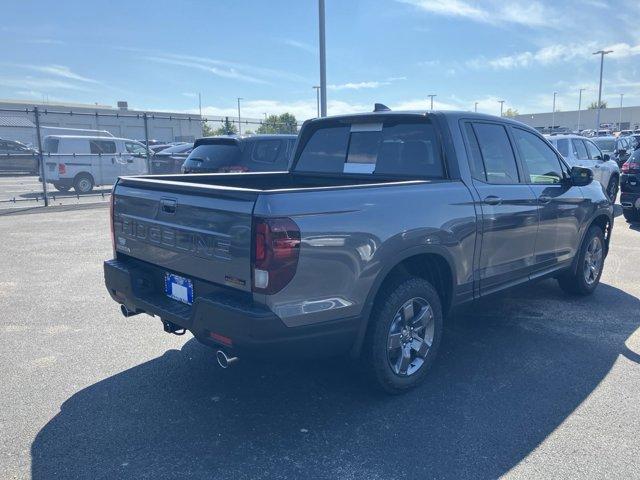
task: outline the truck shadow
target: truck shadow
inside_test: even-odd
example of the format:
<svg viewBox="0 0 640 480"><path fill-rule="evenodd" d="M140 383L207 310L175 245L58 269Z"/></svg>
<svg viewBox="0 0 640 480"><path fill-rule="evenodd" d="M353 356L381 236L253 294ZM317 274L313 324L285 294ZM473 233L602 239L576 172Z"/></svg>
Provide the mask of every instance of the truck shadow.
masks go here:
<svg viewBox="0 0 640 480"><path fill-rule="evenodd" d="M372 392L357 371L340 360L281 363L242 361L229 371L216 368L212 352L192 339L177 349L85 388L65 401L60 412L41 429L31 446L33 479L64 478L337 478L495 478L507 472L529 454L574 411L608 373L619 354L638 361L638 353L629 351L624 342L640 325L640 300L604 283L591 298L574 299L563 295L552 280L501 297L477 303L450 319L438 362L425 385L401 397L388 397Z"/></svg>

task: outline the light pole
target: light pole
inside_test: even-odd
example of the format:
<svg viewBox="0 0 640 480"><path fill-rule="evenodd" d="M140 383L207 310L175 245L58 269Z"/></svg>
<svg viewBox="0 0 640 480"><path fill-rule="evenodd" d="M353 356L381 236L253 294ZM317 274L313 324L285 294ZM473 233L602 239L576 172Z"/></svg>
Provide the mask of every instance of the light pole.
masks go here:
<svg viewBox="0 0 640 480"><path fill-rule="evenodd" d="M323 118L327 115L326 80L326 57L325 34L325 0L318 0L319 14L319 46L320 68L320 113Z"/></svg>
<svg viewBox="0 0 640 480"><path fill-rule="evenodd" d="M430 95L426 95L430 98L430 110L433 110L433 100L435 96L438 96L435 94L428 94Z"/></svg>
<svg viewBox="0 0 640 480"><path fill-rule="evenodd" d="M321 87L319 86L313 86L312 88L316 90L317 111L317 117L320 117L320 91Z"/></svg>
<svg viewBox="0 0 640 480"><path fill-rule="evenodd" d="M497 101L500 103L500 117L504 116L503 115L503 105L505 101L506 100L501 100Z"/></svg>
<svg viewBox="0 0 640 480"><path fill-rule="evenodd" d="M238 118L238 133L240 136L241 132L241 116L240 101L244 98L238 97L237 100Z"/></svg>
<svg viewBox="0 0 640 480"><path fill-rule="evenodd" d="M554 130L555 126L555 118L556 100L557 92L553 92L553 100L552 113L552 117L551 134Z"/></svg>
<svg viewBox="0 0 640 480"><path fill-rule="evenodd" d="M603 70L604 55L614 52L611 50L599 50L601 51L594 52L593 55L601 55L600 67L600 71L599 88L597 109L596 128L596 137L600 126L601 101L602 88Z"/></svg>
<svg viewBox="0 0 640 480"><path fill-rule="evenodd" d="M478 113L477 112L478 102L475 102L474 107L474 112Z"/></svg>
<svg viewBox="0 0 640 480"><path fill-rule="evenodd" d="M624 93L621 93L620 96L620 105L619 114L618 131L620 131L622 130L621 125L622 116L623 100Z"/></svg>
<svg viewBox="0 0 640 480"><path fill-rule="evenodd" d="M581 108L582 92L587 89L583 88L580 88L579 91L579 96L578 115L578 123L577 128L579 134L580 131L580 126L581 112Z"/></svg>

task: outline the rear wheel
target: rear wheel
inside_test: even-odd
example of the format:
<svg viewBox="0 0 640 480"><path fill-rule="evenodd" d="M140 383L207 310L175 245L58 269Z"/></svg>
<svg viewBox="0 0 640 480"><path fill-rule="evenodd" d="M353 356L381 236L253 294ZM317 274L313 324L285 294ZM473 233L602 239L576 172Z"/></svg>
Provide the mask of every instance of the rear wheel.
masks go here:
<svg viewBox="0 0 640 480"><path fill-rule="evenodd" d="M90 193L93 189L94 185L94 181L91 175L87 174L80 174L75 177L74 182L74 189L77 193L81 194L85 194Z"/></svg>
<svg viewBox="0 0 640 480"><path fill-rule="evenodd" d="M368 333L365 346L367 367L377 385L387 393L398 394L412 388L424 380L436 356L442 335L443 327L441 304L438 294L429 282L420 278L411 278L381 293L381 300L377 302L372 313L370 329Z"/></svg>
<svg viewBox="0 0 640 480"><path fill-rule="evenodd" d="M604 235L600 227L593 225L589 229L584 239L579 252L575 272L571 271L566 273L557 279L561 288L568 293L580 295L587 295L593 293L599 282L603 270L605 255L605 246Z"/></svg>
<svg viewBox="0 0 640 480"><path fill-rule="evenodd" d="M606 192L607 196L610 200L614 204L617 196L619 185L619 181L618 176L615 175L611 177L607 186Z"/></svg>

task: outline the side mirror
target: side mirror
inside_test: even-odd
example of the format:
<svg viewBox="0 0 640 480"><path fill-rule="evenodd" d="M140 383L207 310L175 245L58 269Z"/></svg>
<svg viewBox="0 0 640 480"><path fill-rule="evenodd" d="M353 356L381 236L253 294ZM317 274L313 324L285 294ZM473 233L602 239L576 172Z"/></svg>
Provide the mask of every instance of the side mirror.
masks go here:
<svg viewBox="0 0 640 480"><path fill-rule="evenodd" d="M573 186L585 186L590 184L593 180L593 172L588 168L581 167L577 166L572 166L570 174L570 181Z"/></svg>
<svg viewBox="0 0 640 480"><path fill-rule="evenodd" d="M617 152L619 156L623 156L627 154L627 150L625 149L618 149Z"/></svg>
<svg viewBox="0 0 640 480"><path fill-rule="evenodd" d="M610 159L610 155L608 154L603 154L602 160L605 161L609 161Z"/></svg>

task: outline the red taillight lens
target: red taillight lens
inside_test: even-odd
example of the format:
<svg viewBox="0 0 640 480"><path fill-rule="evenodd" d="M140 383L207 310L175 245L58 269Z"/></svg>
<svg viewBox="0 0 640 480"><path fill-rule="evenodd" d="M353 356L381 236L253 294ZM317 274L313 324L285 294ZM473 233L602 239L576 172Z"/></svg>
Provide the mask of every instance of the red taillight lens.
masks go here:
<svg viewBox="0 0 640 480"><path fill-rule="evenodd" d="M627 173L633 171L640 170L640 163L626 161L622 166L622 169L621 169L623 173Z"/></svg>
<svg viewBox="0 0 640 480"><path fill-rule="evenodd" d="M277 293L289 283L295 274L297 267L300 245L300 230L293 220L289 218L271 218L265 219L257 218L254 223L254 267L253 290L260 293L270 294Z"/></svg>
<svg viewBox="0 0 640 480"><path fill-rule="evenodd" d="M66 165L63 163L59 163L58 166L58 173L61 175L66 174Z"/></svg>

